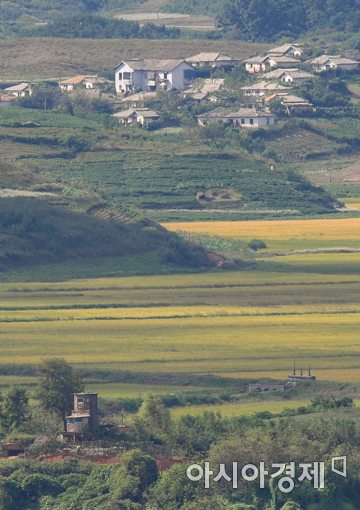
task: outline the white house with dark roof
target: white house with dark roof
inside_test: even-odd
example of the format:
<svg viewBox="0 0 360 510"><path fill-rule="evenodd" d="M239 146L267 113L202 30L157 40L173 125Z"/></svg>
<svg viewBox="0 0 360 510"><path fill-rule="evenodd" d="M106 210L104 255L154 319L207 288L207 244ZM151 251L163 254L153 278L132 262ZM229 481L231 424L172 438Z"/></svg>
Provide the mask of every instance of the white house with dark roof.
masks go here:
<svg viewBox="0 0 360 510"><path fill-rule="evenodd" d="M316 72L321 72L339 69L345 71L349 71L357 69L359 65L359 62L339 55L332 56L328 55L323 55L309 61L310 64Z"/></svg>
<svg viewBox="0 0 360 510"><path fill-rule="evenodd" d="M272 80L277 80L285 83L296 84L294 85L300 84L305 81L315 78L315 75L303 70L297 69L275 69L265 74L264 78Z"/></svg>
<svg viewBox="0 0 360 510"><path fill-rule="evenodd" d="M32 89L30 84L26 83L20 83L20 84L5 88L4 91L6 94L19 98L32 95Z"/></svg>
<svg viewBox="0 0 360 510"><path fill-rule="evenodd" d="M172 90L185 90L187 82L186 72L194 71L193 66L181 59L135 59L121 62L115 69L115 85L116 93L121 94L126 94L138 91L148 91L155 92L159 90L165 91Z"/></svg>
<svg viewBox="0 0 360 510"><path fill-rule="evenodd" d="M258 110L255 108L246 108L242 107L235 112L230 113L218 110L208 112L197 116L198 124L201 126L205 126L210 123L218 121L230 124L238 128L258 128L270 126L275 123L275 115L270 112Z"/></svg>
<svg viewBox="0 0 360 510"><path fill-rule="evenodd" d="M231 57L227 55L222 54L218 52L202 52L185 59L185 60L195 67L203 67L207 66L217 68L215 67L220 67L231 66L235 65L239 60Z"/></svg>

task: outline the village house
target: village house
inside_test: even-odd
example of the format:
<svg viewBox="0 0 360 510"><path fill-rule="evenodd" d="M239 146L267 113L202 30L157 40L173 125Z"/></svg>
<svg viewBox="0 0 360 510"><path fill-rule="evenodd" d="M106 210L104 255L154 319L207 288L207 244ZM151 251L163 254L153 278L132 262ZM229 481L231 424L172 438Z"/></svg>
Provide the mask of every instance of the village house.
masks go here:
<svg viewBox="0 0 360 510"><path fill-rule="evenodd" d="M29 96L33 95L32 94L32 89L30 84L26 83L20 83L20 84L5 88L3 91L4 92L9 95L19 98Z"/></svg>
<svg viewBox="0 0 360 510"><path fill-rule="evenodd" d="M281 68L285 69L290 68L297 68L301 63L301 61L292 57L284 56L269 56L269 63L271 68Z"/></svg>
<svg viewBox="0 0 360 510"><path fill-rule="evenodd" d="M150 59L142 60L129 60L121 62L115 69L115 88L117 94L126 94L138 91L149 91L153 92L161 90L163 91L174 90L185 90L187 83L186 73L195 70L192 66L184 60L178 59L168 59L164 60Z"/></svg>
<svg viewBox="0 0 360 510"><path fill-rule="evenodd" d="M236 65L236 63L240 62L239 60L223 54L216 52L203 52L187 58L186 57L186 61L196 68L201 67L209 67L216 68Z"/></svg>
<svg viewBox="0 0 360 510"><path fill-rule="evenodd" d="M267 127L275 124L275 115L269 112L257 110L256 108L240 108L237 112L233 113L228 116L232 122L234 127L249 128L256 128Z"/></svg>
<svg viewBox="0 0 360 510"><path fill-rule="evenodd" d="M269 70L277 68L294 68L298 67L301 61L292 57L283 55L270 55L268 54L264 56L258 56L245 60L245 70L250 74L269 71Z"/></svg>
<svg viewBox="0 0 360 510"><path fill-rule="evenodd" d="M139 125L145 125L149 123L158 119L159 115L157 112L153 111L148 108L139 108L135 109L131 108L130 109L113 114L113 117L118 118L119 122L125 125L132 126Z"/></svg>
<svg viewBox="0 0 360 510"><path fill-rule="evenodd" d="M132 94L132 95L121 98L120 102L125 105L129 108L135 108L143 106L146 101L150 101L155 99L158 93L154 92L138 92L140 93Z"/></svg>
<svg viewBox="0 0 360 510"><path fill-rule="evenodd" d="M344 71L349 71L357 69L360 63L351 59L339 56L323 55L309 61L310 64L316 72L323 72L338 69Z"/></svg>
<svg viewBox="0 0 360 510"><path fill-rule="evenodd" d="M245 65L245 70L249 73L251 74L256 73L263 72L267 71L271 69L270 61L270 57L267 55L263 56L258 56L252 57L244 61Z"/></svg>
<svg viewBox="0 0 360 510"><path fill-rule="evenodd" d="M14 96L10 96L2 93L0 93L0 107L6 107L11 105L16 98Z"/></svg>
<svg viewBox="0 0 360 510"><path fill-rule="evenodd" d="M287 43L278 47L270 49L267 54L270 56L279 57L281 56L295 58L301 56L303 52L299 45Z"/></svg>
<svg viewBox="0 0 360 510"><path fill-rule="evenodd" d="M278 101L283 106L286 113L290 115L291 113L299 111L307 111L314 110L314 106L310 102L303 98L295 95L278 93L279 94L274 94L266 98L265 101L266 103L270 103L274 101Z"/></svg>
<svg viewBox="0 0 360 510"><path fill-rule="evenodd" d="M213 101L217 101L216 93L220 91L224 86L224 78L218 78L214 79L212 78L208 78L206 79L196 80L191 87L191 88L185 91L184 94L185 97L189 97L194 100L200 102L206 100L211 102Z"/></svg>
<svg viewBox="0 0 360 510"><path fill-rule="evenodd" d="M291 84L298 85L308 80L315 78L315 76L308 72L297 69L275 69L265 74L263 78L270 79L275 79L282 82Z"/></svg>
<svg viewBox="0 0 360 510"><path fill-rule="evenodd" d="M83 89L87 90L91 90L102 87L106 85L111 85L112 81L96 76L78 75L61 81L60 80L59 85L60 89L64 92L71 92L75 90Z"/></svg>
<svg viewBox="0 0 360 510"><path fill-rule="evenodd" d="M197 116L198 124L201 126L205 126L212 122L220 121L226 123L232 124L234 127L241 128L253 128L266 127L275 124L275 115L266 111L260 111L255 108L240 108L239 110L233 113L228 113L217 111L208 112Z"/></svg>
<svg viewBox="0 0 360 510"><path fill-rule="evenodd" d="M241 87L240 90L247 96L255 96L260 97L277 92L281 92L289 91L290 87L288 86L266 81L262 81L254 84Z"/></svg>

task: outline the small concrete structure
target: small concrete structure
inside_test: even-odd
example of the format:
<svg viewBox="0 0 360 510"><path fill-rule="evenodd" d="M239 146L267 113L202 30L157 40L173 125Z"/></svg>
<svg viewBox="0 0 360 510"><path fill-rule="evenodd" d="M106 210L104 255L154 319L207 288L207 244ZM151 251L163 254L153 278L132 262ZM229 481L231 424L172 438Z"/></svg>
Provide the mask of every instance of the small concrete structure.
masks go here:
<svg viewBox="0 0 360 510"><path fill-rule="evenodd" d="M312 375L310 369L308 369L308 374L304 374L302 368L298 374L296 370L294 367L293 373L288 375L288 378L289 382L293 382L310 381L314 381L316 380L316 376Z"/></svg>
<svg viewBox="0 0 360 510"><path fill-rule="evenodd" d="M71 415L65 417L66 427L66 435L71 436L75 439L78 439L90 437L96 434L99 428L97 404L97 393L76 393L74 396L74 408Z"/></svg>

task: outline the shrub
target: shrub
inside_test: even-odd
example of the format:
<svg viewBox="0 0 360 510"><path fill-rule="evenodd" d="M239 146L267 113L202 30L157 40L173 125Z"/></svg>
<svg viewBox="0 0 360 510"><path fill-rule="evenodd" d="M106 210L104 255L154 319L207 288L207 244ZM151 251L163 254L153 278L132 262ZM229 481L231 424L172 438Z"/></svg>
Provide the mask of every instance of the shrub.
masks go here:
<svg viewBox="0 0 360 510"><path fill-rule="evenodd" d="M254 251L267 248L267 247L266 243L262 240L256 239L252 239L248 244L249 248L253 250Z"/></svg>

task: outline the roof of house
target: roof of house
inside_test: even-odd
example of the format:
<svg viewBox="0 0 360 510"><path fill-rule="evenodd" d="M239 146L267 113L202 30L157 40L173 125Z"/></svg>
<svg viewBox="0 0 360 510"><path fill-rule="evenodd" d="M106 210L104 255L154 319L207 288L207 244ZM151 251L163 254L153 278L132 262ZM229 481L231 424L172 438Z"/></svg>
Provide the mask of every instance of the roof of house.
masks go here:
<svg viewBox="0 0 360 510"><path fill-rule="evenodd" d="M240 89L243 90L289 90L289 87L275 83L270 82L266 81L262 81L251 85L241 87Z"/></svg>
<svg viewBox="0 0 360 510"><path fill-rule="evenodd" d="M177 67L182 63L186 63L191 68L191 63L186 62L182 59L133 59L131 60L122 61L117 67L118 69L122 64L126 64L135 71L158 71L169 72L173 70Z"/></svg>
<svg viewBox="0 0 360 510"><path fill-rule="evenodd" d="M151 92L142 91L144 92L139 92L121 99L121 102L132 102L143 101L153 99L156 97L157 93L149 91Z"/></svg>
<svg viewBox="0 0 360 510"><path fill-rule="evenodd" d="M298 63L300 64L302 62L298 59L296 59L291 57L280 55L282 56L270 56L272 60L278 63L290 63L288 64L295 63L293 64Z"/></svg>
<svg viewBox="0 0 360 510"><path fill-rule="evenodd" d="M331 62L335 63L339 65L344 64L357 64L360 62L338 55L322 55L310 61L313 64L323 65L329 62Z"/></svg>
<svg viewBox="0 0 360 510"><path fill-rule="evenodd" d="M60 82L61 85L76 85L80 84L86 80L86 76L84 75L76 75L76 76L66 79Z"/></svg>
<svg viewBox="0 0 360 510"><path fill-rule="evenodd" d="M295 79L299 79L304 78L302 79L310 78L308 79L314 78L314 75L305 71L304 71L297 69L275 69L265 74L266 79L280 79L284 74L288 74L290 76Z"/></svg>
<svg viewBox="0 0 360 510"><path fill-rule="evenodd" d="M275 117L272 113L264 111L260 111L255 108L240 108L239 110L233 113L227 115L228 118L250 118L269 117Z"/></svg>
<svg viewBox="0 0 360 510"><path fill-rule="evenodd" d="M196 116L198 118L211 118L224 119L228 118L229 112L229 110L219 109L215 110L212 110L208 112L205 112Z"/></svg>
<svg viewBox="0 0 360 510"><path fill-rule="evenodd" d="M16 99L13 95L12 97L5 94L0 93L0 102L10 102L16 100Z"/></svg>
<svg viewBox="0 0 360 510"><path fill-rule="evenodd" d="M220 54L219 52L202 52L188 58L185 60L191 63L211 62L224 61L231 61L236 60L231 57L227 55Z"/></svg>
<svg viewBox="0 0 360 510"><path fill-rule="evenodd" d="M145 108L143 109L136 109L136 114L143 117L144 118L158 118L159 116L159 114L155 111Z"/></svg>
<svg viewBox="0 0 360 510"><path fill-rule="evenodd" d="M20 83L20 84L5 88L4 90L6 91L13 92L20 91L18 92L24 91L30 87L31 86L27 83Z"/></svg>
<svg viewBox="0 0 360 510"><path fill-rule="evenodd" d="M248 118L269 117L273 117L274 115L268 112L258 110L255 108L241 108L235 112L231 112L222 110L213 110L196 116L199 118L213 118L222 119L243 118Z"/></svg>
<svg viewBox="0 0 360 510"><path fill-rule="evenodd" d="M286 53L292 49L295 49L300 51L300 49L298 45L287 43L275 48L270 49L268 53L269 54L285 55Z"/></svg>
<svg viewBox="0 0 360 510"><path fill-rule="evenodd" d="M158 113L147 108L141 108L133 109L135 108L131 108L126 110L115 113L113 116L119 118L125 118L123 119L129 118L133 116L141 116L144 118L158 118L159 114Z"/></svg>
<svg viewBox="0 0 360 510"><path fill-rule="evenodd" d="M203 92L199 91L201 92L191 92L188 94L187 95L191 98L199 101L203 100L207 98L209 94L208 92Z"/></svg>
<svg viewBox="0 0 360 510"><path fill-rule="evenodd" d="M280 96L281 102L285 104L299 104L313 105L309 101L301 97L295 95L291 95L290 94L286 95Z"/></svg>
<svg viewBox="0 0 360 510"><path fill-rule="evenodd" d="M254 63L254 64L258 63L258 64L262 63L268 59L269 59L269 55L261 56L261 55L259 56L255 56L245 60L245 63Z"/></svg>
<svg viewBox="0 0 360 510"><path fill-rule="evenodd" d="M88 413L81 413L74 412L70 415L65 417L66 419L75 418L89 418L92 416Z"/></svg>

